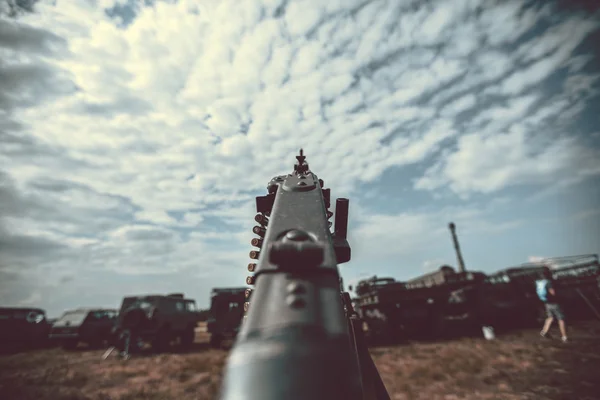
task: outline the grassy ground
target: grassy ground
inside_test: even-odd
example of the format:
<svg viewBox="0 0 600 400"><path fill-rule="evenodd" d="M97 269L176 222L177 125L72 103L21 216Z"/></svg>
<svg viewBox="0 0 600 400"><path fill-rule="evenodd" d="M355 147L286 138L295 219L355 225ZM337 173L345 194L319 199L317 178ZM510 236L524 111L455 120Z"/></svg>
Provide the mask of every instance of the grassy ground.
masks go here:
<svg viewBox="0 0 600 400"><path fill-rule="evenodd" d="M443 343L415 343L399 346L373 348L371 352L392 399L590 399L600 399L600 323L587 323L574 326L571 331L571 343L564 344L557 340L545 340L540 338L537 331L522 331L505 335L494 341L472 338ZM135 399L161 400L174 399L215 399L228 351L210 349L206 343L207 335L199 331L194 349L186 354L166 354L135 357L128 361L121 361L115 358L101 360L103 350L67 352L61 349L49 349L0 357L0 399L54 399L58 400L77 399L120 400Z"/></svg>

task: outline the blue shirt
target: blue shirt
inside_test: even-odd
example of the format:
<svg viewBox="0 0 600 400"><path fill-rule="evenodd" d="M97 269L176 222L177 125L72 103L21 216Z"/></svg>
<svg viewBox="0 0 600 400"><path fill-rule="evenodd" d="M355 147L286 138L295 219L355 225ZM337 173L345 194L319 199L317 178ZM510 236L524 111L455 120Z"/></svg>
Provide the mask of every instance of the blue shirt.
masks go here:
<svg viewBox="0 0 600 400"><path fill-rule="evenodd" d="M550 280L546 279L540 279L535 282L536 286L536 292L538 296L542 302L547 303L554 301L554 296L548 291L552 288L552 284Z"/></svg>

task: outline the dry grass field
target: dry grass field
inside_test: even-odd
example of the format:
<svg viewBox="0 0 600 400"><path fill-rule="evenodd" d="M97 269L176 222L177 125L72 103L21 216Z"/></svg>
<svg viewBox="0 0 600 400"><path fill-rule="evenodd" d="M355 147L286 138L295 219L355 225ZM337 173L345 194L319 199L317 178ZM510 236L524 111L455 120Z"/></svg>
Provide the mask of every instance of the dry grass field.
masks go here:
<svg viewBox="0 0 600 400"><path fill-rule="evenodd" d="M543 340L535 330L513 332L490 342L479 338L468 338L442 343L411 343L397 346L373 348L371 352L392 399L582 399L600 399L600 323L577 324L571 331L572 343L564 344L557 340ZM118 399L166 400L171 399L215 399L228 351L211 349L207 345L207 335L198 329L195 346L191 352L140 356L124 361L111 357L102 361L103 350L88 351L84 349L68 352L57 348L0 356L0 399L72 400L95 399L101 400Z"/></svg>

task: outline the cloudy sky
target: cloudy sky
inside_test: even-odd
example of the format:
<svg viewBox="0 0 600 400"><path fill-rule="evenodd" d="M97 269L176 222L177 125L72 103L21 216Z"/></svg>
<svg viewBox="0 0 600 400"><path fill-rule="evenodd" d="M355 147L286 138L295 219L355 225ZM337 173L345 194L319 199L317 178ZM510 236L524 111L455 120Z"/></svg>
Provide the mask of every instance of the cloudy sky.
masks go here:
<svg viewBox="0 0 600 400"><path fill-rule="evenodd" d="M117 306L123 294L182 291L207 307L212 286L244 286L254 213L254 196L265 194L270 177L292 171L295 153L303 146L312 170L331 188L333 197L350 197L349 238L354 258L340 269L347 284L374 274L406 279L456 261L447 224L455 221L467 268L489 272L524 262L530 258L600 253L600 56L593 46L600 42L600 14L582 2L455 0L426 1L300 0L145 0L2 0L0 26L0 305L41 305L52 317L73 306ZM16 12L18 4L34 12Z"/></svg>

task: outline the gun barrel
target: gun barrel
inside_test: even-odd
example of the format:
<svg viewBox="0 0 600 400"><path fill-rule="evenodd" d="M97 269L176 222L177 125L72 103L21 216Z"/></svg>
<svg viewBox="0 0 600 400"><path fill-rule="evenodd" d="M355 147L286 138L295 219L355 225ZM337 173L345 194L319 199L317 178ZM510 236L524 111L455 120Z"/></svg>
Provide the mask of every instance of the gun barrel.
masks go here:
<svg viewBox="0 0 600 400"><path fill-rule="evenodd" d="M451 232L453 243L455 250L457 258L459 272L465 272L466 270L459 243L456 232L456 228L455 224L452 222L448 225Z"/></svg>
<svg viewBox="0 0 600 400"><path fill-rule="evenodd" d="M357 372L351 370L356 362L353 352L349 348L348 337L341 337L335 340L328 340L317 330L295 328L279 332L277 337L258 337L238 343L229 358L220 399L229 400L239 399L256 400L295 400L306 399L327 400L340 398L354 400L363 400L363 391L356 376Z"/></svg>
<svg viewBox="0 0 600 400"><path fill-rule="evenodd" d="M272 206L260 253L252 281L255 286L245 320L237 336L226 366L220 400L293 400L308 399L323 400L337 398L363 400L363 387L359 365L351 345L351 333L340 294L338 260L334 243L328 224L326 200L316 175L309 171L301 153L293 174L273 180L272 200L257 200L257 209L268 203ZM339 199L336 208L335 233L345 239L347 233L348 199Z"/></svg>

